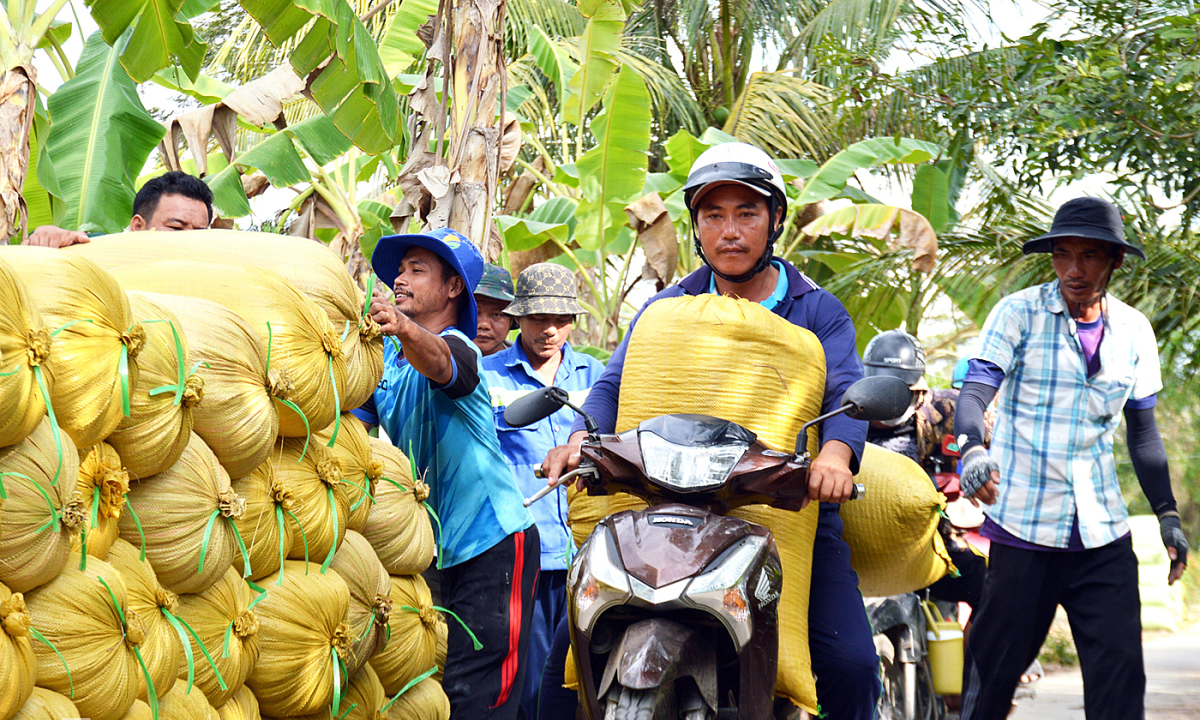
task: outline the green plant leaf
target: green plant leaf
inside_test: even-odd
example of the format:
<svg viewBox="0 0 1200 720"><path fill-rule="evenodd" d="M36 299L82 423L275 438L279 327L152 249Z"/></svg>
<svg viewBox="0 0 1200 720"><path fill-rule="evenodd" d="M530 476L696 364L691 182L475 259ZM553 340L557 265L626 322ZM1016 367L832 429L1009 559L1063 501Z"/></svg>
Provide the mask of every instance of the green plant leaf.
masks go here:
<svg viewBox="0 0 1200 720"><path fill-rule="evenodd" d="M122 43L120 61L132 79L138 82L149 80L155 73L169 65L177 65L193 80L197 77L207 46L197 41L190 23L180 14L184 0L92 0L87 3L106 43L113 46L132 27L128 40Z"/></svg>
<svg viewBox="0 0 1200 720"><path fill-rule="evenodd" d="M560 107L565 108L567 103L568 85L580 68L561 45L553 40L538 26L533 25L529 37L529 46L536 65L554 84L559 96Z"/></svg>
<svg viewBox="0 0 1200 720"><path fill-rule="evenodd" d="M933 143L907 138L872 138L854 144L830 158L806 184L797 202L808 204L836 196L856 171L886 164L903 163L916 164L930 161L940 155L940 148Z"/></svg>
<svg viewBox="0 0 1200 720"><path fill-rule="evenodd" d="M98 31L88 38L76 68L76 76L61 86L47 99L51 126L46 143L47 153L56 171L66 208L62 221L63 228L86 231L118 232L128 226L134 196L133 183L151 153L166 131L143 107L136 86L119 62L117 50L106 43Z"/></svg>
<svg viewBox="0 0 1200 720"><path fill-rule="evenodd" d="M563 197L555 197L541 204L527 217L500 215L495 218L503 235L506 248L511 251L532 250L553 238L564 244L569 240L575 222L575 214L578 202L571 198Z"/></svg>
<svg viewBox="0 0 1200 720"><path fill-rule="evenodd" d="M30 232L42 225L59 225L65 208L61 198L61 190L51 161L45 147L45 141L49 132L49 119L39 97L35 109L34 121L30 138L29 163L21 196L26 200L28 212L28 231Z"/></svg>
<svg viewBox="0 0 1200 720"><path fill-rule="evenodd" d="M391 19L379 44L380 57L391 76L411 66L413 62L425 53L425 46L416 34L419 27L426 22L429 16L437 14L438 0L404 0Z"/></svg>
<svg viewBox="0 0 1200 720"><path fill-rule="evenodd" d="M670 169L670 175L680 182L680 184L684 183L696 158L711 146L711 145L693 136L685 130L679 130L664 145L667 155L667 162Z"/></svg>
<svg viewBox="0 0 1200 720"><path fill-rule="evenodd" d="M802 159L779 159L775 161L784 178L785 182L793 179L802 178L806 179L812 177L819 169L818 164L810 160Z"/></svg>
<svg viewBox="0 0 1200 720"><path fill-rule="evenodd" d="M913 180L912 209L926 217L935 231L940 233L944 230L950 218L949 191L949 179L943 171L930 163L918 167Z"/></svg>
<svg viewBox="0 0 1200 720"><path fill-rule="evenodd" d="M599 250L603 244L612 241L625 222L624 205L639 196L645 185L647 170L651 118L648 92L642 79L628 69L621 69L605 98L604 111L591 123L591 129L597 140L597 145L579 160L580 187L585 199L576 214L579 219L575 239L586 250Z"/></svg>
<svg viewBox="0 0 1200 720"><path fill-rule="evenodd" d="M73 24L66 21L53 21L46 34L42 37L37 46L37 49L50 51L53 46L52 39L60 46L68 40L72 33L73 29Z"/></svg>
<svg viewBox="0 0 1200 720"><path fill-rule="evenodd" d="M150 79L159 85L192 97L207 105L219 102L236 88L204 74L198 75L194 80L189 78L177 67L165 67Z"/></svg>
<svg viewBox="0 0 1200 720"><path fill-rule="evenodd" d="M624 25L619 21L591 19L579 39L581 56L583 61L568 83L566 100L563 105L563 117L567 122L578 125L601 97L619 66L614 56L619 48ZM649 94L645 103L649 106Z"/></svg>

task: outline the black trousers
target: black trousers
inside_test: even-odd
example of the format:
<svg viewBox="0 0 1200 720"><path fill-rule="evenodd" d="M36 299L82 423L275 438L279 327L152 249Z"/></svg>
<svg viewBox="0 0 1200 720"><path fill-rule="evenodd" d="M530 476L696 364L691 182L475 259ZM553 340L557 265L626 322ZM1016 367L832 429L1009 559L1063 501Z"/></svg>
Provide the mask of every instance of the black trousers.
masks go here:
<svg viewBox="0 0 1200 720"><path fill-rule="evenodd" d="M962 720L1001 720L1008 715L1013 695L1023 671L1036 658L1060 603L1066 611L1080 659L1084 688L1085 717L1089 720L1141 720L1144 716L1145 677L1142 652L1137 563L1129 536L1102 547L1076 552L1052 552L1020 549L993 542L982 603L976 614L967 645L969 671L964 681Z"/></svg>
<svg viewBox="0 0 1200 720"><path fill-rule="evenodd" d="M482 647L476 651L473 642L460 623L448 617L447 659L443 679L443 687L450 702L452 720L514 720L520 717L520 700L527 670L528 646L536 583L540 562L540 543L536 525L510 535L477 557L441 571L441 593L446 607L458 615L477 637Z"/></svg>

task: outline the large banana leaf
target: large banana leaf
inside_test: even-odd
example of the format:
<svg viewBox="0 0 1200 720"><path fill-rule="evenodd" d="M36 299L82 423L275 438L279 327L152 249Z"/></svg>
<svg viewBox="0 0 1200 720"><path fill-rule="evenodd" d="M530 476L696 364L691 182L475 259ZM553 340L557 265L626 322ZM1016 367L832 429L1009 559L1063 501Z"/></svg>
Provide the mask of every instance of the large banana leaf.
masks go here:
<svg viewBox="0 0 1200 720"><path fill-rule="evenodd" d="M937 247L937 237L929 221L919 213L906 209L883 205L855 204L818 217L803 228L802 232L806 237L833 236L842 236L870 238L886 242L893 247L898 245L913 249L912 268L929 273L936 263ZM897 238L892 241L893 233Z"/></svg>
<svg viewBox="0 0 1200 720"><path fill-rule="evenodd" d="M496 220L502 232L506 248L510 251L521 251L533 249L554 238L564 244L568 241L575 218L575 213L578 203L574 199L565 197L556 197L542 204L525 218L505 215L496 216Z"/></svg>
<svg viewBox="0 0 1200 720"><path fill-rule="evenodd" d="M584 201L579 208L576 240L585 250L596 250L606 243L611 243L624 223L624 205L641 196L646 181L651 117L648 92L642 79L629 69L623 68L610 88L604 102L604 110L591 124L591 129L597 140L597 145L580 159L577 164Z"/></svg>
<svg viewBox="0 0 1200 720"><path fill-rule="evenodd" d="M437 14L438 0L404 0L390 21L379 45L379 51L381 59L390 76L394 77L397 73L410 67L414 61L424 53L425 47L417 35L418 28L428 20L429 16Z"/></svg>
<svg viewBox="0 0 1200 720"><path fill-rule="evenodd" d="M624 24L618 20L603 20L592 18L588 23L579 41L581 64L567 85L567 96L563 109L563 116L566 121L579 126L582 120L602 96L619 65L614 57L619 48ZM645 102L649 106L649 94Z"/></svg>
<svg viewBox="0 0 1200 720"><path fill-rule="evenodd" d="M120 62L134 81L141 82L151 79L155 73L171 64L178 65L192 81L197 78L206 50L206 45L196 40L193 29L181 11L185 0L92 0L88 3L93 18L102 32L105 42L113 46L132 25L132 31L121 52Z"/></svg>
<svg viewBox="0 0 1200 720"><path fill-rule="evenodd" d="M871 168L879 165L900 163L913 164L923 163L938 157L942 150L935 144L909 138L874 138L858 142L835 155L822 165L819 171L805 185L798 200L803 205L835 197L845 186L847 182L858 170Z"/></svg>
<svg viewBox="0 0 1200 720"><path fill-rule="evenodd" d="M951 205L950 200L949 179L946 173L933 164L923 164L918 167L914 177L912 199L912 209L926 217L936 232L942 232L950 221Z"/></svg>
<svg viewBox="0 0 1200 720"><path fill-rule="evenodd" d="M75 77L61 86L47 100L52 125L46 142L47 153L56 171L66 208L62 221L64 228L88 231L118 232L129 224L134 196L134 182L150 154L164 134L164 127L153 119L141 103L136 86L119 62L119 50L109 46L98 31L88 38L77 65Z"/></svg>
<svg viewBox="0 0 1200 720"><path fill-rule="evenodd" d="M574 62L566 50L557 42L553 40L538 26L533 25L528 39L531 53L537 66L554 84L559 94L560 107L566 108L568 85L579 69L578 64Z"/></svg>
<svg viewBox="0 0 1200 720"><path fill-rule="evenodd" d="M39 97L35 111L34 123L30 137L29 164L21 194L26 201L28 213L28 230L31 231L41 225L59 225L65 208L61 199L61 192L52 164L46 152L45 143L50 128L48 117Z"/></svg>
<svg viewBox="0 0 1200 720"><path fill-rule="evenodd" d="M298 76L309 79L309 90L313 99L332 120L337 129L366 153L376 154L390 150L397 142L399 123L398 100L374 39L346 0L240 0L242 7L261 25L271 42L277 45L291 39L305 26L311 24L290 55L289 60Z"/></svg>

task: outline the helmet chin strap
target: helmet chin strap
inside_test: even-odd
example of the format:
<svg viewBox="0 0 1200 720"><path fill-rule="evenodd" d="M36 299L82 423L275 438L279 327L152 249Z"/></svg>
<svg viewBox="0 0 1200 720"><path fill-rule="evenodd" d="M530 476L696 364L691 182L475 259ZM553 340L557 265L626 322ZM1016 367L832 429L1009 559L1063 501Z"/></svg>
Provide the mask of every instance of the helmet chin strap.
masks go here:
<svg viewBox="0 0 1200 720"><path fill-rule="evenodd" d="M773 256L775 243L783 229L783 222L781 218L771 232L763 254L758 259L750 271L739 275L728 275L720 271L705 255L695 228L695 215L694 210L692 214L693 236L695 249L698 256L710 269L717 276L730 283L739 284L747 282L769 267ZM769 201L769 211L772 218L776 217L777 203L773 197Z"/></svg>

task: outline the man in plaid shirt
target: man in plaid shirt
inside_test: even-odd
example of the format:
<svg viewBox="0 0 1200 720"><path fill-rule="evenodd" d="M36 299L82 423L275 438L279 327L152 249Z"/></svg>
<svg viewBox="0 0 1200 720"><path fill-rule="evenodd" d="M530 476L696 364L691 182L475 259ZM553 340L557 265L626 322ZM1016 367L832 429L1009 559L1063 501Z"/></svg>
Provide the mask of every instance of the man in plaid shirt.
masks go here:
<svg viewBox="0 0 1200 720"><path fill-rule="evenodd" d="M999 720L1007 716L1020 675L1038 653L1059 603L1066 609L1081 662L1087 718L1144 718L1145 677L1142 654L1137 565L1113 458L1113 433L1125 417L1130 455L1141 486L1159 518L1163 541L1173 562L1169 579L1173 584L1185 569L1188 550L1171 488L1166 453L1154 419L1155 396L1162 386L1155 337L1146 316L1105 292L1107 284L1128 253L1144 258L1144 252L1125 241L1121 214L1110 202L1084 197L1060 206L1049 233L1024 244L1024 253L1051 252L1057 280L1004 297L991 312L983 328L981 351L971 360L954 419L963 451L962 494L988 504L982 534L991 540L990 566L982 600L966 647L971 659L963 700L962 720ZM990 451L983 448L984 408L996 397L997 417Z"/></svg>

